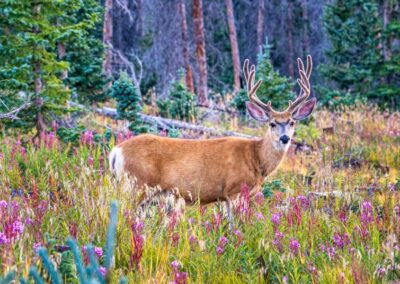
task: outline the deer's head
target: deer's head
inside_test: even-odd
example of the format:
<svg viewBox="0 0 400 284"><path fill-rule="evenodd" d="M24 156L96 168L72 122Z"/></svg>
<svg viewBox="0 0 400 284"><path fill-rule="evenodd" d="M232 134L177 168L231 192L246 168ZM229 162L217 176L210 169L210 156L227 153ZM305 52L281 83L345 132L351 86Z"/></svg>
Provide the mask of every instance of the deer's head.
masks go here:
<svg viewBox="0 0 400 284"><path fill-rule="evenodd" d="M272 108L271 102L265 103L260 100L256 95L256 91L262 83L261 79L254 84L255 74L255 67L253 64L249 69L249 60L246 58L244 65L244 75L247 86L247 93L250 99L250 102L246 102L247 110L252 117L258 121L268 123L270 126L266 135L272 141L272 145L277 149L286 149L289 145L295 130L295 126L297 122L306 118L311 114L316 104L316 98L312 98L308 100L311 90L309 79L312 71L312 59L310 55L307 58L307 66L305 71L303 62L299 57L297 61L300 77L297 81L300 86L301 90L294 102L289 101L289 105L285 111L277 111Z"/></svg>

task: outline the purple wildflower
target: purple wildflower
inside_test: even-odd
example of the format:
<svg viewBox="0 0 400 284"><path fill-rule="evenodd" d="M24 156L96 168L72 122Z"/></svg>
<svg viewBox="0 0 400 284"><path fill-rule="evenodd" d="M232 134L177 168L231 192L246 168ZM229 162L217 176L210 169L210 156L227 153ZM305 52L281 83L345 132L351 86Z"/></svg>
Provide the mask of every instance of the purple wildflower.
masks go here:
<svg viewBox="0 0 400 284"><path fill-rule="evenodd" d="M12 230L14 234L22 234L24 229L24 227L23 223L19 221L15 221L13 224Z"/></svg>
<svg viewBox="0 0 400 284"><path fill-rule="evenodd" d="M33 245L33 250L37 253L39 248L42 247L42 244L39 242L35 243Z"/></svg>
<svg viewBox="0 0 400 284"><path fill-rule="evenodd" d="M174 272L180 271L179 270L180 265L178 261L175 260L171 262L171 267Z"/></svg>
<svg viewBox="0 0 400 284"><path fill-rule="evenodd" d="M279 240L283 238L284 236L284 234L282 232L278 231L276 231L275 234L275 239L278 239Z"/></svg>
<svg viewBox="0 0 400 284"><path fill-rule="evenodd" d="M220 237L219 242L219 246L224 247L225 247L228 242L228 240L225 236L221 236L223 237Z"/></svg>
<svg viewBox="0 0 400 284"><path fill-rule="evenodd" d="M294 255L297 255L299 251L300 244L299 243L296 239L291 239L289 245L289 247L291 251Z"/></svg>
<svg viewBox="0 0 400 284"><path fill-rule="evenodd" d="M256 219L259 221L264 219L264 215L262 213L258 212L255 214Z"/></svg>
<svg viewBox="0 0 400 284"><path fill-rule="evenodd" d="M5 200L1 200L0 203L0 207L5 208L7 208L8 204Z"/></svg>
<svg viewBox="0 0 400 284"><path fill-rule="evenodd" d="M298 195L300 196L297 196L297 199L300 203L303 209L307 209L309 207L310 203L309 199L306 197L302 195Z"/></svg>
<svg viewBox="0 0 400 284"><path fill-rule="evenodd" d="M376 274L379 278L383 278L384 277L386 273L386 269L384 267L380 267L376 270L375 274L376 272Z"/></svg>
<svg viewBox="0 0 400 284"><path fill-rule="evenodd" d="M336 251L334 247L332 246L328 246L326 250L329 258L331 260L333 260L336 254Z"/></svg>
<svg viewBox="0 0 400 284"><path fill-rule="evenodd" d="M95 246L94 251L96 255L96 256L100 258L103 254L103 249L100 247L96 247Z"/></svg>
<svg viewBox="0 0 400 284"><path fill-rule="evenodd" d="M94 160L92 156L90 154L87 161L87 162L89 166L93 166L94 162Z"/></svg>
<svg viewBox="0 0 400 284"><path fill-rule="evenodd" d="M261 205L262 204L264 200L264 196L262 192L257 192L255 196L255 200L258 205Z"/></svg>
<svg viewBox="0 0 400 284"><path fill-rule="evenodd" d="M219 256L223 254L224 250L224 249L219 246L216 248L217 255Z"/></svg>
<svg viewBox="0 0 400 284"><path fill-rule="evenodd" d="M271 220L271 221L274 225L279 226L280 222L280 214L278 213L276 213L272 215Z"/></svg>
<svg viewBox="0 0 400 284"><path fill-rule="evenodd" d="M102 266L100 266L99 271L102 276L105 277L107 272L106 268Z"/></svg>
<svg viewBox="0 0 400 284"><path fill-rule="evenodd" d="M177 272L174 274L174 278L175 278L173 282L175 284L186 284L187 282L187 273L185 272Z"/></svg>
<svg viewBox="0 0 400 284"><path fill-rule="evenodd" d="M0 245L3 244L7 244L8 242L8 241L7 237L4 233L0 232Z"/></svg>
<svg viewBox="0 0 400 284"><path fill-rule="evenodd" d="M133 230L136 234L140 234L142 231L144 227L144 224L140 219L136 218L131 227L132 227L132 232Z"/></svg>
<svg viewBox="0 0 400 284"><path fill-rule="evenodd" d="M335 246L341 249L344 247L344 243L340 234L339 233L335 233L333 237L333 242Z"/></svg>
<svg viewBox="0 0 400 284"><path fill-rule="evenodd" d="M193 245L197 243L197 239L194 235L190 235L189 240L190 245Z"/></svg>
<svg viewBox="0 0 400 284"><path fill-rule="evenodd" d="M363 225L365 226L373 222L374 221L373 208L370 202L369 201L365 201L362 203L361 210L361 215L360 219Z"/></svg>

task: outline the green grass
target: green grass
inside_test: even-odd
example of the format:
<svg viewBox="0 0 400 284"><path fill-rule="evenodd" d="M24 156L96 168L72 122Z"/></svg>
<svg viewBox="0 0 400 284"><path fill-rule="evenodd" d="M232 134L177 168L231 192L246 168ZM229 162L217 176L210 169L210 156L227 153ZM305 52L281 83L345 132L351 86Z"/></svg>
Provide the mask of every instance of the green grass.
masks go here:
<svg viewBox="0 0 400 284"><path fill-rule="evenodd" d="M234 213L234 232L230 231L221 205L214 204L203 207L198 205L174 210L169 209L169 198L162 198L147 210L148 217L137 216L135 191L114 180L108 172L107 146L81 144L77 146L62 144L56 137L53 144L33 145L27 137L3 137L0 142L0 199L8 204L1 207L0 232L7 235L7 243L0 243L0 276L16 269L17 274L27 278L31 265L39 265L40 273L42 265L34 247L45 246L57 269L61 264L61 256L54 245L65 244L68 236L75 237L79 246L90 243L105 250L110 201L119 201L119 218L116 234L116 247L111 280L125 274L129 283L153 282L158 283L180 282L233 283L355 283L366 282L375 283L388 282L400 279L400 201L400 129L399 114L386 115L373 108L360 106L334 114L322 111L316 113L313 120L298 129L296 140L303 140L314 148L311 152L289 153L284 163L274 176L268 178L266 187L271 196L257 201L249 200L249 211ZM334 126L334 135L324 134L323 128ZM272 214L280 214L279 226L271 221ZM23 230L11 229L16 221L23 223ZM102 267L106 264L103 256L98 259ZM172 261L178 261L179 267L171 267ZM220 237L226 237L228 241L224 246ZM297 240L298 248L289 245ZM262 128L256 134L262 135Z"/></svg>

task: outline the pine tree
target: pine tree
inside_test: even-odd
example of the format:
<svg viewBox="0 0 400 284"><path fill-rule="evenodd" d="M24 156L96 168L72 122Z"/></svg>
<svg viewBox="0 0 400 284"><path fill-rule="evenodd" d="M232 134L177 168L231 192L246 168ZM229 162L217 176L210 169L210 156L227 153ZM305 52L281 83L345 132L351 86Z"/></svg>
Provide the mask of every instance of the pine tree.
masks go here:
<svg viewBox="0 0 400 284"><path fill-rule="evenodd" d="M65 59L70 64L68 77L65 82L80 102L85 103L102 102L107 98L105 90L108 80L103 72L103 66L105 48L102 42L102 18L103 10L99 0L84 0L82 5L73 18L75 23L83 22L87 23L87 28L79 41L73 40L66 43L66 54Z"/></svg>
<svg viewBox="0 0 400 284"><path fill-rule="evenodd" d="M141 103L141 98L137 90L128 76L126 72L122 72L118 80L113 83L111 90L111 97L116 99L117 103L117 119L122 119L126 120L130 122L129 129L134 132L139 133L147 132L147 128L143 124L140 114L142 110Z"/></svg>
<svg viewBox="0 0 400 284"><path fill-rule="evenodd" d="M388 61L384 61L382 49L383 42L394 24L389 24L385 31L383 28L382 18L380 14L379 1L375 0L336 0L333 4L327 5L325 9L324 25L332 44L331 48L326 54L329 60L328 63L320 68L322 74L327 79L335 82L335 89L342 93L341 96L365 97L382 105L391 101L394 95L399 92L399 87L394 81L388 82L387 78L392 76L396 63L396 56L398 58L398 53ZM327 91L322 95L330 97L331 91ZM399 36L399 32L395 30L391 32Z"/></svg>
<svg viewBox="0 0 400 284"><path fill-rule="evenodd" d="M2 66L0 70L0 89L6 103L19 103L29 99L32 103L31 107L20 114L21 119L13 125L30 129L35 126L38 134L46 129L46 122L56 115L63 115L66 111L65 106L70 94L63 81L62 75L68 69L69 65L66 61L58 58L57 47L65 42L79 42L85 35L86 28L91 25L91 21L72 22L73 16L81 9L84 2L79 0L57 1L21 0L17 1L0 1L0 59Z"/></svg>
<svg viewBox="0 0 400 284"><path fill-rule="evenodd" d="M271 45L268 44L268 38L266 41L257 57L256 80L262 80L262 84L257 91L257 96L264 102L271 101L274 108L281 109L287 107L288 101L293 99L296 95L292 92L293 84L289 78L280 75L279 72L274 70L271 60L270 53ZM246 90L241 90L234 98L232 104L240 113L244 114L246 110L245 102L249 100Z"/></svg>
<svg viewBox="0 0 400 284"><path fill-rule="evenodd" d="M157 102L160 113L162 116L169 117L176 119L192 122L196 119L197 114L195 106L196 102L194 94L188 91L187 87L186 89L184 78L185 78L185 74L183 70L179 70L178 75L178 80L172 80L170 91L167 100L162 100Z"/></svg>
<svg viewBox="0 0 400 284"><path fill-rule="evenodd" d="M271 46L268 43L268 38L263 46L261 51L258 55L257 59L256 78L258 80L262 80L263 82L257 92L257 96L263 101L266 102L271 101L274 108L278 109L282 109L287 107L288 101L294 99L295 95L292 90L294 85L289 78L280 75L279 72L274 70L271 60L270 51Z"/></svg>

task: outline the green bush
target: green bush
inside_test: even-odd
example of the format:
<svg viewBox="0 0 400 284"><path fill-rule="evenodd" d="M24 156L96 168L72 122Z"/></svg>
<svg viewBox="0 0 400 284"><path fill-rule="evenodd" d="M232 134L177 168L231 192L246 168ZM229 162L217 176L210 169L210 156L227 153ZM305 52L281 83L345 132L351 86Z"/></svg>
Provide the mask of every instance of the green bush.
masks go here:
<svg viewBox="0 0 400 284"><path fill-rule="evenodd" d="M273 67L270 56L270 51L271 45L268 44L268 39L266 39L266 43L263 45L262 50L258 55L257 59L256 76L256 80L262 80L262 83L257 92L257 95L261 101L266 102L271 101L274 108L281 109L286 108L289 100L293 99L295 95L292 91L293 84L289 78L280 75L279 72L274 70ZM232 104L240 113L245 114L246 110L245 102L249 100L246 90L242 90L234 97Z"/></svg>
<svg viewBox="0 0 400 284"><path fill-rule="evenodd" d="M184 75L181 70L179 73L179 80L172 81L170 92L167 99L165 100L158 101L157 104L161 116L176 119L182 120L190 122L195 120L197 116L196 107L195 109L196 100L194 95L186 89L184 82Z"/></svg>
<svg viewBox="0 0 400 284"><path fill-rule="evenodd" d="M132 82L129 78L126 72L122 72L118 80L113 83L111 90L111 97L116 99L117 103L117 119L124 119L130 121L129 130L130 130L136 133L141 133L148 132L148 127L144 126L140 114L142 110L141 101L142 103L141 97Z"/></svg>

